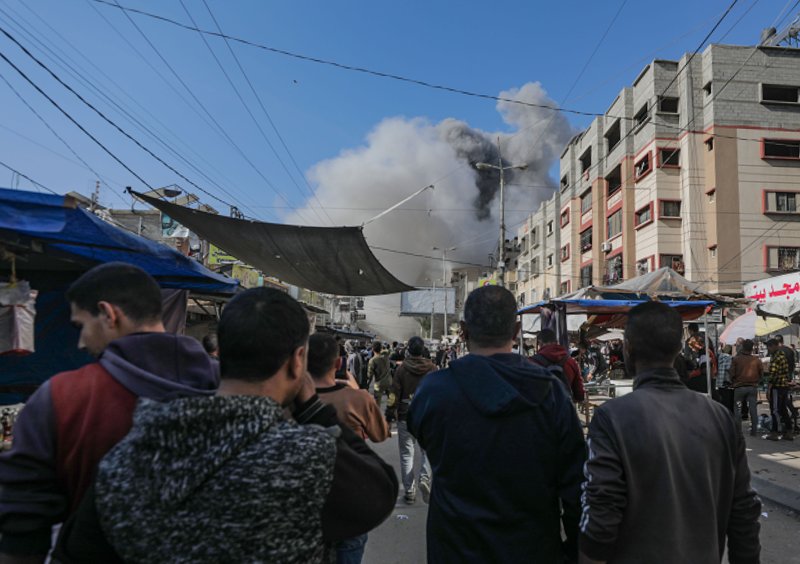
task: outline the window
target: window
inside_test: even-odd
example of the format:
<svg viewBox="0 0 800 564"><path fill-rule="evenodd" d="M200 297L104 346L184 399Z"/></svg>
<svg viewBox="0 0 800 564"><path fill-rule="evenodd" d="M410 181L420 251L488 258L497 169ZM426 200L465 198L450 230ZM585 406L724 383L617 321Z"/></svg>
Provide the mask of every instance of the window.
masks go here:
<svg viewBox="0 0 800 564"><path fill-rule="evenodd" d="M621 165L616 166L610 174L605 177L607 185L607 195L609 197L621 189L622 185Z"/></svg>
<svg viewBox="0 0 800 564"><path fill-rule="evenodd" d="M664 96L659 98L659 103L658 112L664 113L677 114L679 105L679 97L668 97Z"/></svg>
<svg viewBox="0 0 800 564"><path fill-rule="evenodd" d="M623 259L622 254L619 254L606 261L606 268L605 283L612 284L621 281L623 277Z"/></svg>
<svg viewBox="0 0 800 564"><path fill-rule="evenodd" d="M635 127L638 128L642 126L647 122L649 117L647 104L645 103L636 113L634 116Z"/></svg>
<svg viewBox="0 0 800 564"><path fill-rule="evenodd" d="M668 168L673 167L678 168L680 165L680 149L676 148L663 148L659 150L659 157L660 167L664 167Z"/></svg>
<svg viewBox="0 0 800 564"><path fill-rule="evenodd" d="M570 257L570 246L571 245L567 244L563 246L562 246L560 250L561 260L562 262L568 260Z"/></svg>
<svg viewBox="0 0 800 564"><path fill-rule="evenodd" d="M591 250L592 246L592 228L590 227L580 233L580 249L582 253Z"/></svg>
<svg viewBox="0 0 800 564"><path fill-rule="evenodd" d="M581 214L584 214L592 209L592 194L591 189L581 196Z"/></svg>
<svg viewBox="0 0 800 564"><path fill-rule="evenodd" d="M590 168L592 164L592 157L591 146L582 155L579 160L581 173L584 174L584 178L588 180L588 173Z"/></svg>
<svg viewBox="0 0 800 564"><path fill-rule="evenodd" d="M709 248L711 258L716 258L717 256L717 246L715 245Z"/></svg>
<svg viewBox="0 0 800 564"><path fill-rule="evenodd" d="M561 214L560 219L560 226L563 227L569 224L570 218L569 209L565 209Z"/></svg>
<svg viewBox="0 0 800 564"><path fill-rule="evenodd" d="M671 255L662 254L660 257L660 264L663 268L665 266L670 268L678 273L682 275L685 274L685 271L683 259L683 255Z"/></svg>
<svg viewBox="0 0 800 564"><path fill-rule="evenodd" d="M717 190L713 189L708 192L707 191L708 201L710 203L714 203L715 201L715 195L716 191Z"/></svg>
<svg viewBox="0 0 800 564"><path fill-rule="evenodd" d="M797 207L798 197L798 193L794 192L765 192L765 213L796 213L800 212Z"/></svg>
<svg viewBox="0 0 800 564"><path fill-rule="evenodd" d="M554 262L554 258L552 253L550 254L548 254L547 257L546 262L547 268L551 268L553 266Z"/></svg>
<svg viewBox="0 0 800 564"><path fill-rule="evenodd" d="M767 247L767 270L792 271L800 269L800 247Z"/></svg>
<svg viewBox="0 0 800 564"><path fill-rule="evenodd" d="M708 152L713 151L714 147L714 137L710 137L704 141L704 143Z"/></svg>
<svg viewBox="0 0 800 564"><path fill-rule="evenodd" d="M643 208L639 210L635 213L635 227L640 227L650 223L653 221L653 215L652 204L649 204Z"/></svg>
<svg viewBox="0 0 800 564"><path fill-rule="evenodd" d="M537 277L541 274L540 269L539 258L537 257L532 260L531 265L531 273L533 277Z"/></svg>
<svg viewBox="0 0 800 564"><path fill-rule="evenodd" d="M636 271L638 276L646 274L650 272L650 268L651 262L649 258L645 258L637 261L636 266Z"/></svg>
<svg viewBox="0 0 800 564"><path fill-rule="evenodd" d="M593 281L593 276L592 265L590 264L586 266L580 268L580 286L583 288L592 285Z"/></svg>
<svg viewBox="0 0 800 564"><path fill-rule="evenodd" d="M610 239L622 233L622 210L619 210L607 218L607 238Z"/></svg>
<svg viewBox="0 0 800 564"><path fill-rule="evenodd" d="M703 87L703 90L706 96L710 96L712 93L712 81L708 81Z"/></svg>
<svg viewBox="0 0 800 564"><path fill-rule="evenodd" d="M621 139L621 129L620 120L618 119L608 130L604 136L606 140L607 146L607 152L611 152L617 145Z"/></svg>
<svg viewBox="0 0 800 564"><path fill-rule="evenodd" d="M553 222L552 220L547 223L547 235L550 236L553 234Z"/></svg>
<svg viewBox="0 0 800 564"><path fill-rule="evenodd" d="M560 295L563 295L569 293L570 289L570 283L569 281L565 281L560 284Z"/></svg>
<svg viewBox="0 0 800 564"><path fill-rule="evenodd" d="M531 240L532 248L534 248L538 247L539 243L538 234L538 230L537 228L533 228L531 232Z"/></svg>
<svg viewBox="0 0 800 564"><path fill-rule="evenodd" d="M800 100L798 97L798 86L779 85L761 84L761 103L770 103L797 104Z"/></svg>
<svg viewBox="0 0 800 564"><path fill-rule="evenodd" d="M762 143L762 157L766 159L768 158L779 159L800 159L800 140L780 139L764 139Z"/></svg>
<svg viewBox="0 0 800 564"><path fill-rule="evenodd" d="M660 212L659 216L662 218L681 218L681 201L670 201L664 200L660 202Z"/></svg>
<svg viewBox="0 0 800 564"><path fill-rule="evenodd" d="M568 188L569 186L568 176L566 175L565 175L561 177L560 186L562 191Z"/></svg>
<svg viewBox="0 0 800 564"><path fill-rule="evenodd" d="M634 164L634 180L637 181L641 180L641 179L652 171L652 161L650 152L648 152Z"/></svg>

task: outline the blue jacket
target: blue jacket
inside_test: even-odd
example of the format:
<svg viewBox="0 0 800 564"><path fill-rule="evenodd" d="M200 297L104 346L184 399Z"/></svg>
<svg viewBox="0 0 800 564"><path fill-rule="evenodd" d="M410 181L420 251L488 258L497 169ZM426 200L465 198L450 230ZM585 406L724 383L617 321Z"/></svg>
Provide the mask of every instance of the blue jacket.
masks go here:
<svg viewBox="0 0 800 564"><path fill-rule="evenodd" d="M408 416L408 428L426 452L434 471L427 531L428 561L432 563L459 562L558 562L576 559L582 470L586 457L585 443L575 409L564 385L548 372L516 354L499 354L489 357L469 355L451 363L449 368L428 375L423 381L412 402ZM562 522L568 538L562 547L560 530Z"/></svg>

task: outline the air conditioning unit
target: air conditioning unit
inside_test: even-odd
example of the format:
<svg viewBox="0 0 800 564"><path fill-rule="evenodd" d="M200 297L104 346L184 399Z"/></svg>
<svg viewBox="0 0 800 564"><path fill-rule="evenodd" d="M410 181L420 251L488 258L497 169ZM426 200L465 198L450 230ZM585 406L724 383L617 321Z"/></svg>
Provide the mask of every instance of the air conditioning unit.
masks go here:
<svg viewBox="0 0 800 564"><path fill-rule="evenodd" d="M612 243L610 242L605 242L601 244L601 248L602 252L609 253L612 249Z"/></svg>

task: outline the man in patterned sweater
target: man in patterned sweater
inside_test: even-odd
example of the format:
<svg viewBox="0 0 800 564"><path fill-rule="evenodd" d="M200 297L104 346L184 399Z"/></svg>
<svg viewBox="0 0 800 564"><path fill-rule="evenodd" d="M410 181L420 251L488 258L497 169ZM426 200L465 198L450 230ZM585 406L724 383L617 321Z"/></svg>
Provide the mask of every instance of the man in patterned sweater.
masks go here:
<svg viewBox="0 0 800 564"><path fill-rule="evenodd" d="M381 523L395 506L398 484L394 471L349 429L338 424L334 407L321 404L307 370L308 320L301 306L289 296L274 289L258 288L241 293L225 307L219 325L221 383L217 397L181 399L167 403L142 402L135 413L132 432L101 461L96 482L67 531L60 558L67 561L140 562L163 560L174 562L256 562L309 563L327 560L329 543L363 534ZM294 421L285 420L283 409L294 408ZM103 545L103 535L114 549Z"/></svg>
<svg viewBox="0 0 800 564"><path fill-rule="evenodd" d="M778 440L782 438L786 440L793 440L793 427L788 406L788 396L791 378L788 360L785 353L777 339L769 339L766 344L771 357L769 372L769 401L772 418L771 433L764 437L770 440ZM783 421L783 434L779 435L778 419Z"/></svg>

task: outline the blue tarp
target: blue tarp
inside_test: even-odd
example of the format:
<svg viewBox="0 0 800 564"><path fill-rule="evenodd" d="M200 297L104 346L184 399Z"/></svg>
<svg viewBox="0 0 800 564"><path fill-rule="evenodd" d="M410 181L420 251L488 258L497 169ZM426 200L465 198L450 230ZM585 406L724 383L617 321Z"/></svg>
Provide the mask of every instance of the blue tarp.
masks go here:
<svg viewBox="0 0 800 564"><path fill-rule="evenodd" d="M517 314L525 314L540 313L542 308L550 304L564 304L567 314L599 315L624 313L636 306L650 300L646 299L635 300L575 299L567 299L565 300L554 300L542 301L525 307L519 310ZM715 306L715 301L705 300L662 300L663 303L680 310L698 310L698 317L706 308Z"/></svg>
<svg viewBox="0 0 800 564"><path fill-rule="evenodd" d="M90 265L114 261L121 261L137 265L155 277L163 288L178 288L200 293L233 294L238 288L237 281L211 271L196 261L164 245L141 237L107 223L86 210L80 208L68 197L5 189L0 189L0 241L14 237L20 237L44 243L44 255L68 258Z"/></svg>

